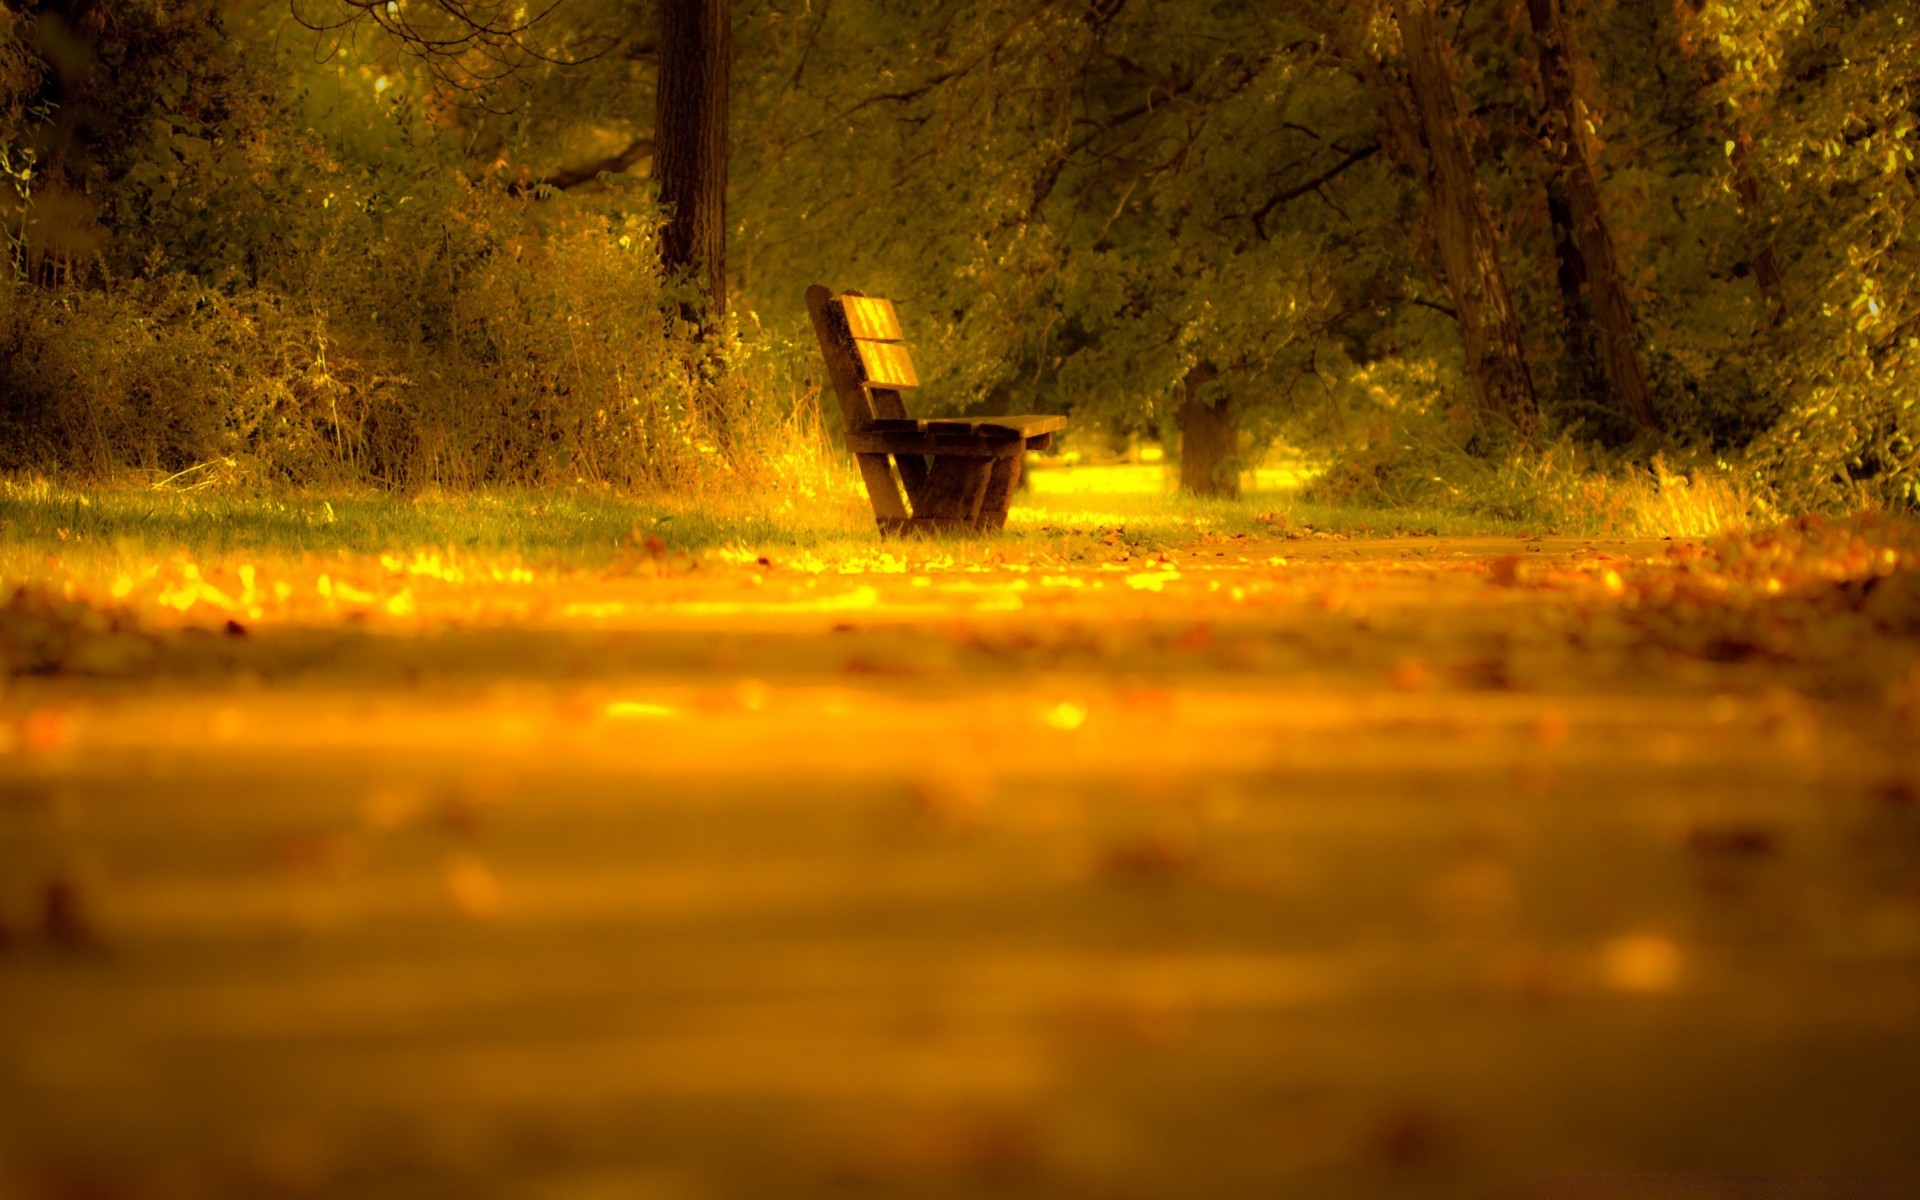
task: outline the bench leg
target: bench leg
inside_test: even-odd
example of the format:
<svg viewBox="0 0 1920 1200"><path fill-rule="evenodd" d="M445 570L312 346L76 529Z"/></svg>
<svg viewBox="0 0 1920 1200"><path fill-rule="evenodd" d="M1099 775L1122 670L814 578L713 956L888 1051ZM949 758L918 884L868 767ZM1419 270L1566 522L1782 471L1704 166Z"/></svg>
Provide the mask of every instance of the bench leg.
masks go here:
<svg viewBox="0 0 1920 1200"><path fill-rule="evenodd" d="M890 523L907 520L908 513L887 454L857 454L856 458L877 522L884 531Z"/></svg>
<svg viewBox="0 0 1920 1200"><path fill-rule="evenodd" d="M934 457L922 493L922 502L916 505L915 518L954 522L969 526L976 523L988 485L991 468L996 460L969 456L950 455Z"/></svg>
<svg viewBox="0 0 1920 1200"><path fill-rule="evenodd" d="M929 473L928 460L923 455L893 455L897 471L906 493L908 506L917 512L923 505Z"/></svg>
<svg viewBox="0 0 1920 1200"><path fill-rule="evenodd" d="M1004 528L1012 498L1024 469L1024 454L1016 453L1006 457L993 459L988 482L981 504L977 526L983 530L996 531Z"/></svg>

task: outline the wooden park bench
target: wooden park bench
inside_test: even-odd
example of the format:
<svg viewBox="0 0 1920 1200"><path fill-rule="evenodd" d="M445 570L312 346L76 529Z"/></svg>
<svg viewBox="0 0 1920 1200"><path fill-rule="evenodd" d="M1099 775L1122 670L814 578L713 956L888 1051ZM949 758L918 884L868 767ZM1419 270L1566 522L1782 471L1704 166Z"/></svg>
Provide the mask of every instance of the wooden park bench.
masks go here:
<svg viewBox="0 0 1920 1200"><path fill-rule="evenodd" d="M1065 417L1046 414L915 420L907 415L900 391L920 385L891 301L850 291L836 297L826 286L814 285L806 293L808 308L845 422L847 448L856 458L881 532L953 530L996 530L1003 528L1028 449L1044 449L1066 424Z"/></svg>

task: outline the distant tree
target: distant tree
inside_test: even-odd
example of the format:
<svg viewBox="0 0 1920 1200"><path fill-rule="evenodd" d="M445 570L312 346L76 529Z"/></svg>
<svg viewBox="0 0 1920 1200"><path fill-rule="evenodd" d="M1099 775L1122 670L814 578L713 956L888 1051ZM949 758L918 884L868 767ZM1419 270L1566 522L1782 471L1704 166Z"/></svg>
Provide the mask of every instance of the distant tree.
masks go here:
<svg viewBox="0 0 1920 1200"><path fill-rule="evenodd" d="M690 307L687 315L712 328L724 323L727 311L726 198L728 179L732 15L729 0L658 0L653 38L605 36L592 20L596 7L579 0L550 0L530 5L513 0L432 0L400 6L382 0L291 0L296 18L313 29L337 33L363 23L375 25L426 63L434 79L483 111L504 115L525 101L524 84L547 68L650 60L657 65L653 136L637 138L588 162L559 165L529 184L561 189L588 183L609 171L624 171L649 158L667 218L659 238L662 261L671 272L691 274L698 282L706 303ZM518 82L524 89L510 107L501 95L502 89ZM594 114L572 113L576 123Z"/></svg>
<svg viewBox="0 0 1920 1200"><path fill-rule="evenodd" d="M1539 428L1539 405L1520 321L1467 129L1467 107L1450 60L1454 52L1440 21L1439 0L1391 0L1390 14L1398 43L1385 42L1374 78L1397 157L1421 183L1429 201L1426 208L1434 272L1451 305L1465 351L1467 376L1482 413L1494 424L1530 438Z"/></svg>
<svg viewBox="0 0 1920 1200"><path fill-rule="evenodd" d="M1577 377L1600 399L1619 406L1627 420L1645 432L1659 428L1640 359L1638 333L1619 255L1596 177L1590 117L1579 92L1579 78L1591 71L1584 62L1575 29L1560 0L1526 0L1534 40L1550 164L1547 188L1568 346Z"/></svg>
<svg viewBox="0 0 1920 1200"><path fill-rule="evenodd" d="M661 0L658 49L657 115L654 142L654 171L668 216L660 238L663 260L670 271L690 273L702 280L709 305L702 321L713 328L724 323L727 313L727 206L732 18L730 0Z"/></svg>

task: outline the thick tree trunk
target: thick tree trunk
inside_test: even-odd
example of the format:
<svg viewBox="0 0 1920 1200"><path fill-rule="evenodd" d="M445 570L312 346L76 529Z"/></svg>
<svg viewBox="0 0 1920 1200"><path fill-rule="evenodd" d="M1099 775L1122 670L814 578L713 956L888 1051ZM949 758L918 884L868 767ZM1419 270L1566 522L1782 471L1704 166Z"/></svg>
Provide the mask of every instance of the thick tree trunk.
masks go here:
<svg viewBox="0 0 1920 1200"><path fill-rule="evenodd" d="M1477 175L1463 120L1461 95L1443 57L1444 33L1438 28L1431 0L1392 0L1405 65L1405 98L1388 97L1388 121L1404 161L1421 179L1428 194L1437 271L1451 300L1463 341L1469 380L1484 416L1528 438L1538 429L1538 404L1520 325Z"/></svg>
<svg viewBox="0 0 1920 1200"><path fill-rule="evenodd" d="M1548 137L1555 160L1549 194L1570 350L1579 373L1604 380L1609 398L1641 429L1658 428L1640 359L1634 318L1616 247L1608 225L1592 163L1592 144L1574 80L1579 48L1559 0L1528 0L1527 7L1536 41Z"/></svg>
<svg viewBox="0 0 1920 1200"><path fill-rule="evenodd" d="M1565 346L1570 366L1570 381L1575 391L1584 397L1603 398L1607 390L1597 328L1589 303L1588 277L1584 258L1574 233L1575 225L1572 202L1558 173L1549 177L1546 185L1547 203L1553 236L1557 267L1556 274L1565 326Z"/></svg>
<svg viewBox="0 0 1920 1200"><path fill-rule="evenodd" d="M1182 398L1176 417L1181 440L1180 490L1196 496L1238 498L1240 494L1240 454L1238 412L1230 394L1207 400L1200 395L1203 386L1219 376L1215 365L1204 361L1189 370L1182 382Z"/></svg>
<svg viewBox="0 0 1920 1200"><path fill-rule="evenodd" d="M654 170L669 218L661 236L662 260L670 271L694 271L710 297L703 323L712 328L724 323L727 307L726 268L726 200L729 133L729 83L731 52L731 10L729 0L661 0Z"/></svg>

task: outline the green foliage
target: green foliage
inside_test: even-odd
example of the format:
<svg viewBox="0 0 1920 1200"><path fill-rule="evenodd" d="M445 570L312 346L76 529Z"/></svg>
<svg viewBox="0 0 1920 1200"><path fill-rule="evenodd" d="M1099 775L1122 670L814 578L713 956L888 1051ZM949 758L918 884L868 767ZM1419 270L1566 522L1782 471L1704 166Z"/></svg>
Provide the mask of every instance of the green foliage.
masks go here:
<svg viewBox="0 0 1920 1200"><path fill-rule="evenodd" d="M1382 136L1367 56L1392 29L1387 7L1299 4L1094 5L1070 12L995 4L910 10L874 3L755 11L753 126L767 135L747 149L749 288L765 310L815 278L900 296L946 407L1070 408L1078 425L1138 436L1162 433L1186 370L1204 360L1223 369L1205 395L1234 394L1253 450L1279 437L1340 454L1377 453L1384 439L1433 446L1452 482L1477 488L1503 453L1466 419L1457 336L1436 300L1416 194L1385 151L1340 168ZM1653 454L1740 460L1792 506L1914 502L1914 127L1920 66L1905 5L1599 1L1574 9L1588 68L1576 82L1594 130L1604 200L1637 311L1641 355L1666 436L1630 446L1626 466L1644 473ZM1524 19L1499 6L1449 6L1455 66L1475 114L1468 132L1505 250L1552 436L1583 443L1620 437L1618 416L1570 375L1547 207L1538 78ZM1379 381L1396 374L1413 381L1382 407ZM1757 287L1766 245L1784 280Z"/></svg>
<svg viewBox="0 0 1920 1200"><path fill-rule="evenodd" d="M1673 6L1615 0L1594 6L1588 25L1606 99L1599 109L1612 206L1623 242L1637 261L1643 348L1663 416L1674 441L1749 462L1783 503L1794 509L1914 504L1913 398L1920 381L1909 340L1915 332L1912 138L1920 78L1912 14L1901 4L1821 5L1792 0L1739 3L1699 0Z"/></svg>
<svg viewBox="0 0 1920 1200"><path fill-rule="evenodd" d="M1233 399L1247 464L1283 441L1335 462L1321 489L1346 501L1463 507L1515 520L1613 501L1558 480L1612 474L1622 489L1660 478L1653 461L1712 463L1791 508L1920 504L1920 279L1919 37L1899 0L1821 6L1806 0L1595 0L1571 7L1587 66L1576 82L1663 432L1601 457L1623 434L1606 398L1573 376L1545 192L1550 170L1534 56L1519 9L1442 1L1473 154L1516 297L1549 431L1516 461L1476 418L1456 326L1435 273L1421 187L1384 120L1392 3L907 4L894 0L745 4L736 15L732 244L741 319L723 344L701 344L678 323L680 292L655 269L657 210L643 175L652 115L651 14L621 0L569 0L500 78L470 49L422 60L366 23L316 38L277 0L86 6L0 5L0 206L19 279L0 303L0 466L16 472L167 475L192 468L264 484L418 488L586 485L669 492L775 474L812 496L831 494L811 413L818 368L798 298L816 280L896 297L929 387L913 399L921 411L1069 410L1082 437L1171 440L1184 383L1207 376L1201 400ZM302 0L310 20L349 9Z"/></svg>
<svg viewBox="0 0 1920 1200"><path fill-rule="evenodd" d="M1374 422L1372 436L1341 452L1301 493L1307 503L1379 510L1437 512L1450 518L1546 533L1649 537L1701 537L1765 526L1780 515L1764 486L1726 462L1690 456L1672 462L1658 454L1645 466L1623 462L1570 438L1520 453L1491 457L1466 452L1456 432L1430 419L1403 416Z"/></svg>
<svg viewBox="0 0 1920 1200"><path fill-rule="evenodd" d="M366 179L341 172L285 198L278 246L248 246L259 279L245 282L230 267L210 279L163 270L89 290L9 289L0 333L7 467L102 474L125 468L164 473L223 459L251 479L292 483L363 481L391 486L603 483L627 487L689 486L713 437L695 413L698 349L667 315L647 225L507 196L497 190L417 178L417 192L395 197L350 189Z"/></svg>
<svg viewBox="0 0 1920 1200"><path fill-rule="evenodd" d="M1905 4L1812 5L1772 3L1721 15L1730 21L1725 37L1749 50L1727 85L1731 103L1764 109L1753 152L1765 173L1782 181L1777 206L1782 242L1794 251L1787 325L1765 378L1787 401L1787 413L1758 441L1758 458L1795 506L1845 506L1868 503L1920 506L1920 220L1920 132L1920 18Z"/></svg>

